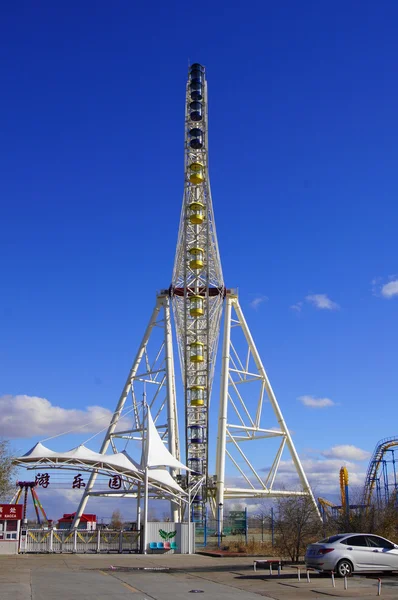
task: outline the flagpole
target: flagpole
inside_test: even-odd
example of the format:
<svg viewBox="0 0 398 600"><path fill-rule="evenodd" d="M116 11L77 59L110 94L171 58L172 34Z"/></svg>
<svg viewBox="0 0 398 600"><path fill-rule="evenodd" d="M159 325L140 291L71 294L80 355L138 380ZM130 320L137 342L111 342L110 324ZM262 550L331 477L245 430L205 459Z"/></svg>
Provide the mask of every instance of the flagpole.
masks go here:
<svg viewBox="0 0 398 600"><path fill-rule="evenodd" d="M188 554L191 554L191 490L189 486L188 488L188 519L187 517L188 525Z"/></svg>
<svg viewBox="0 0 398 600"><path fill-rule="evenodd" d="M137 509L136 516L137 526L137 530L140 531L141 529L141 483L139 482L137 486Z"/></svg>
<svg viewBox="0 0 398 600"><path fill-rule="evenodd" d="M149 467L145 466L144 492L144 514L143 545L144 554L148 553L147 552L147 534L148 512L148 468Z"/></svg>
<svg viewBox="0 0 398 600"><path fill-rule="evenodd" d="M144 494L144 516L143 539L143 553L147 555L147 534L148 512L148 479L149 481L148 472L148 467L147 463L148 457L148 446L149 412L149 408L146 402L146 386L144 382L143 403L143 455L145 462ZM145 443L144 447L144 433L146 430ZM146 419L145 416L145 409L146 411Z"/></svg>

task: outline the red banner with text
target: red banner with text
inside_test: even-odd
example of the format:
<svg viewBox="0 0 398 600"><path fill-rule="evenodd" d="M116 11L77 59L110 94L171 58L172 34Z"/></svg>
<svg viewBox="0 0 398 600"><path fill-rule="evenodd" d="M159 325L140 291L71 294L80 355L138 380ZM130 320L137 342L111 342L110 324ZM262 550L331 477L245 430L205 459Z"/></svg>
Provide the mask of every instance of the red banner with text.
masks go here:
<svg viewBox="0 0 398 600"><path fill-rule="evenodd" d="M16 504L0 504L0 520L22 520L23 510L23 505L19 504L15 505Z"/></svg>

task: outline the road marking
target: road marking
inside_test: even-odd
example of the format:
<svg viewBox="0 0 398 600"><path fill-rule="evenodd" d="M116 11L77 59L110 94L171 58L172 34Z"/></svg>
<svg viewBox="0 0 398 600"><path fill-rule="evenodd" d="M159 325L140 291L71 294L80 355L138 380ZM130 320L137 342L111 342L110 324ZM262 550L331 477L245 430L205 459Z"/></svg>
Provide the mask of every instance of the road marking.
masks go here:
<svg viewBox="0 0 398 600"><path fill-rule="evenodd" d="M119 583L129 590L130 591L136 593L140 593L140 590L137 589L127 583L123 582L117 578L115 579L118 579ZM104 571L100 570L99 571L102 575L109 576L109 574Z"/></svg>
<svg viewBox="0 0 398 600"><path fill-rule="evenodd" d="M139 590L138 590L127 583L123 582L119 582L125 587L130 590L130 591L135 593L139 593Z"/></svg>

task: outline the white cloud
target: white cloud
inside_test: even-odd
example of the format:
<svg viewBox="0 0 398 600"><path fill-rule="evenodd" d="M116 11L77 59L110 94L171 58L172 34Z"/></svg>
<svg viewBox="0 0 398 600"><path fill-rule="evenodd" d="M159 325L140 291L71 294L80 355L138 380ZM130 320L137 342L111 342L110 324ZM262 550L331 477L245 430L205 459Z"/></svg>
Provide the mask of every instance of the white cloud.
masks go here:
<svg viewBox="0 0 398 600"><path fill-rule="evenodd" d="M99 406L87 406L85 410L75 409L67 409L53 405L45 398L23 395L5 395L0 397L0 435L8 439L17 438L28 438L36 436L51 436L71 430L75 430L80 433L91 432L96 432L105 428L110 421L112 414L109 410ZM122 427L126 426L126 419L120 423Z"/></svg>
<svg viewBox="0 0 398 600"><path fill-rule="evenodd" d="M386 299L390 299L398 296L398 279L397 275L389 275L387 283L383 283L383 277L378 277L374 278L371 282L372 290L372 294L377 297L382 297Z"/></svg>
<svg viewBox="0 0 398 600"><path fill-rule="evenodd" d="M365 479L365 473L360 470L362 468L355 463L337 458L333 459L315 459L305 458L301 460L304 471L308 478L316 496L326 494L335 494L339 492L339 475L341 466L344 464L347 468L349 475L349 483L353 492L356 492L355 487L362 487ZM295 465L290 461L281 461L278 473L280 473L284 480L287 488L289 485L289 480L295 481L294 477L295 473Z"/></svg>
<svg viewBox="0 0 398 600"><path fill-rule="evenodd" d="M328 398L317 398L309 395L305 395L298 398L303 405L312 408L324 408L335 405L335 402Z"/></svg>
<svg viewBox="0 0 398 600"><path fill-rule="evenodd" d="M268 299L268 297L263 295L262 295L255 297L250 303L250 307L256 309L263 303L267 301Z"/></svg>
<svg viewBox="0 0 398 600"><path fill-rule="evenodd" d="M350 460L359 461L369 459L372 453L361 449L353 445L339 445L331 448L322 452L322 456L329 458L336 458L344 460Z"/></svg>
<svg viewBox="0 0 398 600"><path fill-rule="evenodd" d="M297 303L290 306L291 309L299 313L300 313L302 309L303 303L302 301L298 302Z"/></svg>
<svg viewBox="0 0 398 600"><path fill-rule="evenodd" d="M372 289L372 293L374 296L378 296L379 295L379 291L380 285L382 278L380 277L375 277L371 282Z"/></svg>
<svg viewBox="0 0 398 600"><path fill-rule="evenodd" d="M341 467L344 466L348 469L350 490L354 502L362 490L366 475L362 463L354 462L358 459L349 460L338 457L326 457L325 455L328 451L313 450L316 454L315 458L304 453L300 453L301 463L311 485L315 497L325 497L340 505L340 485L339 476ZM284 456L280 462L274 486L274 490L298 490L302 489L296 467L286 450ZM243 478L231 476L227 472L226 476L228 487L243 487ZM270 461L262 462L266 465L257 471L268 475L273 457L269 457ZM253 502L242 500L243 504L254 504L251 510L255 510L255 504L263 508L267 500L257 500ZM256 485L254 479L252 484Z"/></svg>
<svg viewBox="0 0 398 600"><path fill-rule="evenodd" d="M341 460L335 459L328 460L320 459L305 458L301 461L305 471L307 473L327 474L335 472L337 473L337 480L339 476L339 471L341 467ZM297 470L292 460L282 460L279 469L281 473L293 473ZM355 465L351 464L350 467L352 467Z"/></svg>
<svg viewBox="0 0 398 600"><path fill-rule="evenodd" d="M390 299L395 296L398 296L398 279L395 279L386 284L383 285L381 289L381 295L385 298Z"/></svg>
<svg viewBox="0 0 398 600"><path fill-rule="evenodd" d="M337 303L333 301L325 294L311 294L306 296L305 300L313 305L318 309L323 310L337 310L341 307Z"/></svg>

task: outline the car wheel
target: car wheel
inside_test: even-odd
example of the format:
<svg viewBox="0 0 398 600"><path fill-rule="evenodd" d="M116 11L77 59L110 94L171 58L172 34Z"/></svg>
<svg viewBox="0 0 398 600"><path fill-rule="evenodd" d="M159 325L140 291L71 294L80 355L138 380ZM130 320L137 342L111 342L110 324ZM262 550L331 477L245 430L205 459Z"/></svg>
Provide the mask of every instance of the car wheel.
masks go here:
<svg viewBox="0 0 398 600"><path fill-rule="evenodd" d="M352 574L353 570L353 566L351 562L347 560L340 560L337 564L336 568L336 572L338 576L343 577L348 577Z"/></svg>

